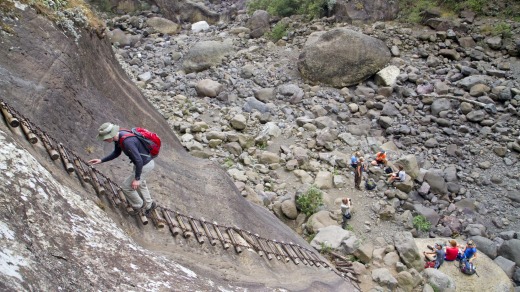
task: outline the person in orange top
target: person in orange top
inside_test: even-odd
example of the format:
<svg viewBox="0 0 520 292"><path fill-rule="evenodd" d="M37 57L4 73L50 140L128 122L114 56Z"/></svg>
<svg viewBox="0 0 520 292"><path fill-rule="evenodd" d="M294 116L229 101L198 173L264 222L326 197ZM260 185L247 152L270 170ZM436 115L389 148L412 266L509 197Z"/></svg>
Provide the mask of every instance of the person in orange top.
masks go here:
<svg viewBox="0 0 520 292"><path fill-rule="evenodd" d="M386 165L387 161L386 151L382 150L376 154L376 156L375 160L374 160L370 163L375 166L380 165Z"/></svg>

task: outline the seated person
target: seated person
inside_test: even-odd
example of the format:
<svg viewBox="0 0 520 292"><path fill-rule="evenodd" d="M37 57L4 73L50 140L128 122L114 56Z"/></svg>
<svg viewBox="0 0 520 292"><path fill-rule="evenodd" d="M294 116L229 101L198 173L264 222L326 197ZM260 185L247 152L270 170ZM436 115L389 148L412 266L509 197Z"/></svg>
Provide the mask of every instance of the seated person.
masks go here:
<svg viewBox="0 0 520 292"><path fill-rule="evenodd" d="M399 169L398 172L390 174L388 179L386 183L391 184L395 182L404 182L406 179L406 174L402 165L399 165L398 168Z"/></svg>
<svg viewBox="0 0 520 292"><path fill-rule="evenodd" d="M342 228L344 229L346 228L346 224L348 219L351 219L351 209L352 203L350 198L344 198L343 197L341 206L342 220Z"/></svg>
<svg viewBox="0 0 520 292"><path fill-rule="evenodd" d="M459 252L459 250L457 242L454 240L450 240L449 242L449 246L446 247L445 256L445 260L448 261L453 261L457 259L457 256Z"/></svg>
<svg viewBox="0 0 520 292"><path fill-rule="evenodd" d="M436 250L432 252L423 252L424 256L430 261L436 260L435 261L435 263L434 268L437 269L443 264L445 256L445 253L443 249L442 245L436 243L435 246Z"/></svg>
<svg viewBox="0 0 520 292"><path fill-rule="evenodd" d="M387 158L386 153L384 150L382 150L376 154L376 156L375 160L374 160L370 163L375 166L385 166L387 162Z"/></svg>
<svg viewBox="0 0 520 292"><path fill-rule="evenodd" d="M464 260L466 260L470 262L471 263L477 256L477 255L476 245L473 240L469 240L463 252L458 254L457 259L461 261Z"/></svg>

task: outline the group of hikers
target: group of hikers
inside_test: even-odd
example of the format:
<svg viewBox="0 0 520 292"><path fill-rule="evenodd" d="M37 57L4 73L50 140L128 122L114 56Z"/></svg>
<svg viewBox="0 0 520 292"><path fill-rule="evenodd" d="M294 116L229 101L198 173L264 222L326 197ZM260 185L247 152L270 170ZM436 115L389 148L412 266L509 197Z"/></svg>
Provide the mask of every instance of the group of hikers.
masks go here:
<svg viewBox="0 0 520 292"><path fill-rule="evenodd" d="M465 247L458 245L455 240L449 240L449 245L445 247L441 244L435 244L435 248L428 245L432 252L423 252L427 262L425 266L437 269L446 261L453 261L458 260L460 264L460 269L463 273L470 274L476 273L472 262L476 257L477 252L475 243L470 239ZM389 166L386 150L381 150L376 153L374 160L370 162L370 166L378 167L384 169L388 177L386 182L389 186L396 182L404 182L406 179L406 174L404 170L404 166L400 164L396 164L397 170L396 172ZM361 190L362 173L368 170L368 166L365 162L364 158L358 150L351 156L351 166L354 170L354 183L356 189ZM341 225L343 229L347 229L347 222L352 216L352 198L345 197L341 201L341 207L342 221Z"/></svg>
<svg viewBox="0 0 520 292"><path fill-rule="evenodd" d="M437 269L446 261L453 261L458 260L460 269L463 273L470 274L476 273L473 263L477 256L477 252L476 245L473 240L469 240L466 244L466 246L459 245L454 239L448 241L448 245L444 246L436 242L435 247L427 246L432 252L423 252L426 261L425 268L432 268Z"/></svg>
<svg viewBox="0 0 520 292"><path fill-rule="evenodd" d="M370 165L373 166L385 169L385 171L388 175L387 184L391 185L395 182L404 182L406 179L406 174L403 165L396 165L397 169L398 170L394 172L392 168L388 166L387 154L385 150L381 150L375 154L375 159L370 162ZM351 156L351 167L354 168L354 184L356 189L361 190L362 173L368 171L368 166L365 162L364 158L358 150Z"/></svg>

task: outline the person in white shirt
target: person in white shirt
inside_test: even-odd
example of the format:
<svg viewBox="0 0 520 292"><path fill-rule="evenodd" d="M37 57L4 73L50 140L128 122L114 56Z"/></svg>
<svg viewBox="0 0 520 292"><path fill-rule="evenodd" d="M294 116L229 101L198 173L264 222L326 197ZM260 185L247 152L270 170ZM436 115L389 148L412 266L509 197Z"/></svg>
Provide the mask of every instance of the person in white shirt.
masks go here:
<svg viewBox="0 0 520 292"><path fill-rule="evenodd" d="M406 174L402 165L399 165L398 168L399 169L398 172L390 174L388 179L386 183L391 184L395 182L404 182L406 179Z"/></svg>
<svg viewBox="0 0 520 292"><path fill-rule="evenodd" d="M343 198L342 201L341 207L342 219L342 223L341 225L344 230L346 228L346 224L348 219L351 219L351 212L352 202L350 198Z"/></svg>

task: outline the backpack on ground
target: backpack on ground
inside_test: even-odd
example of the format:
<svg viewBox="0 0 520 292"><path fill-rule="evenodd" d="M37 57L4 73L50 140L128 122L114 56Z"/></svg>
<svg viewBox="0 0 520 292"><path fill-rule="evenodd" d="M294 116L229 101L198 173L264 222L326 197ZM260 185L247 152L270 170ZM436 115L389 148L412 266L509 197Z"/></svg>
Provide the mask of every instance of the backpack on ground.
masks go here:
<svg viewBox="0 0 520 292"><path fill-rule="evenodd" d="M476 274L476 270L474 265L466 259L462 259L464 260L459 261L459 268L461 272L467 275L471 275Z"/></svg>
<svg viewBox="0 0 520 292"><path fill-rule="evenodd" d="M365 187L367 190L371 190L375 189L377 185L376 184L373 180L368 180L367 182L366 180Z"/></svg>
<svg viewBox="0 0 520 292"><path fill-rule="evenodd" d="M120 137L119 142L120 147L124 150L123 141L128 137L132 137L134 136L138 138L148 150L153 159L154 158L157 157L159 153L161 145L161 140L157 134L146 129L137 127L130 130L122 129L120 130L129 132Z"/></svg>
<svg viewBox="0 0 520 292"><path fill-rule="evenodd" d="M435 261L426 261L425 264L424 268L426 269L427 268L434 268L435 266Z"/></svg>
<svg viewBox="0 0 520 292"><path fill-rule="evenodd" d="M386 167L385 169L385 173L387 174L391 174L393 171L394 170L390 167Z"/></svg>

